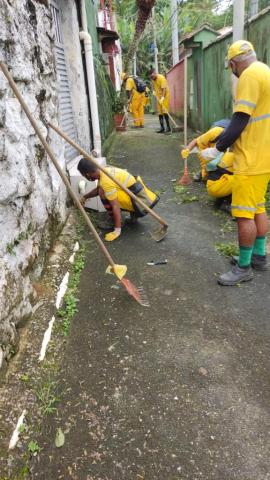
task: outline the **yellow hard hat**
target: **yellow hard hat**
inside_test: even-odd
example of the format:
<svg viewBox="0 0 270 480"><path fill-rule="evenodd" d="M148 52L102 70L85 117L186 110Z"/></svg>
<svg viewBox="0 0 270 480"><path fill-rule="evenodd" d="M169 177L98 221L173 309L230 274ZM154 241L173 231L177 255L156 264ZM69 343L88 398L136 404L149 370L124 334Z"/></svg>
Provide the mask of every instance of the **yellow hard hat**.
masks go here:
<svg viewBox="0 0 270 480"><path fill-rule="evenodd" d="M127 75L125 72L122 72L120 75L121 80L123 81Z"/></svg>
<svg viewBox="0 0 270 480"><path fill-rule="evenodd" d="M249 41L245 40L238 40L231 45L228 50L227 57L227 61L231 61L234 57L251 52L254 52L254 48L252 44Z"/></svg>

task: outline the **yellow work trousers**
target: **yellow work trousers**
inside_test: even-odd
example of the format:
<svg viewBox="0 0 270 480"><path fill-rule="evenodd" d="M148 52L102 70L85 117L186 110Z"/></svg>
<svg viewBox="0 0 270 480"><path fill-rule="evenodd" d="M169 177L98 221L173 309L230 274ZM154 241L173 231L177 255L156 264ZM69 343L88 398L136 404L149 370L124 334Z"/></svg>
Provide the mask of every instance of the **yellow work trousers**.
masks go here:
<svg viewBox="0 0 270 480"><path fill-rule="evenodd" d="M206 165L207 165L206 161L205 160L201 154L198 154L198 156L200 163L201 169L201 173L202 179L205 179L207 175Z"/></svg>
<svg viewBox="0 0 270 480"><path fill-rule="evenodd" d="M207 191L210 196L217 198L222 198L231 195L233 186L234 177L235 176L227 174L223 174L219 179L214 181L212 180L208 180L206 185L207 187Z"/></svg>
<svg viewBox="0 0 270 480"><path fill-rule="evenodd" d="M161 115L165 114L169 112L170 98L170 97L169 93L167 93L162 104L159 103L161 98L161 97L157 95L157 102L158 114Z"/></svg>
<svg viewBox="0 0 270 480"><path fill-rule="evenodd" d="M140 93L136 91L135 90L132 97L131 106L131 110L133 117L133 122L135 126L139 127L144 125L144 115L145 97L144 93Z"/></svg>

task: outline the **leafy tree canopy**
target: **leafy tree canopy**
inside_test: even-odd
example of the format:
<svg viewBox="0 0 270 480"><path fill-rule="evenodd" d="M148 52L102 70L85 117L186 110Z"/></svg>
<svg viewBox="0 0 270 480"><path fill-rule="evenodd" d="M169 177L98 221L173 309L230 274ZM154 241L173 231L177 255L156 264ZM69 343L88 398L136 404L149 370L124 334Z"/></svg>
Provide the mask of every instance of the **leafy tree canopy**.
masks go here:
<svg viewBox="0 0 270 480"><path fill-rule="evenodd" d="M201 27L202 25L207 24L216 30L232 25L233 17L233 0L178 0L178 14L179 38ZM165 71L170 68L172 63L171 54L171 4L170 0L156 0L155 5L155 20L157 35L157 45L159 53L159 63L161 71ZM118 28L121 40L124 56L126 55L134 37L137 14L137 0L114 0L118 21ZM152 17L147 23L140 41L137 53L137 74L146 77L146 72L151 64L154 62L153 43L153 28ZM259 0L259 10L260 10L270 5L270 0ZM246 1L246 12L248 16L250 4L250 0Z"/></svg>

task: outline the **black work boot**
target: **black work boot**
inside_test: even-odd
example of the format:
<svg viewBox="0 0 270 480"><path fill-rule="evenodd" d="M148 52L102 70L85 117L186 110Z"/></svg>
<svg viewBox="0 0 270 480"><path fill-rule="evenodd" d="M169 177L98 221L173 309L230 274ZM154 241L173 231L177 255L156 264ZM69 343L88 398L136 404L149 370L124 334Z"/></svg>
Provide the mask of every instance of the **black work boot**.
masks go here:
<svg viewBox="0 0 270 480"><path fill-rule="evenodd" d="M164 114L165 119L167 128L166 127L165 133L167 134L171 134L172 132L170 125L169 118L168 114Z"/></svg>
<svg viewBox="0 0 270 480"><path fill-rule="evenodd" d="M251 263L251 267L255 270L261 271L265 271L268 270L267 258L266 255L262 256L261 255L253 254L252 256ZM230 262L232 265L236 265L237 264L239 260L239 256L232 256Z"/></svg>
<svg viewBox="0 0 270 480"><path fill-rule="evenodd" d="M165 129L164 131L164 122L163 115L159 115L159 120L161 128L160 130L155 133L164 133Z"/></svg>

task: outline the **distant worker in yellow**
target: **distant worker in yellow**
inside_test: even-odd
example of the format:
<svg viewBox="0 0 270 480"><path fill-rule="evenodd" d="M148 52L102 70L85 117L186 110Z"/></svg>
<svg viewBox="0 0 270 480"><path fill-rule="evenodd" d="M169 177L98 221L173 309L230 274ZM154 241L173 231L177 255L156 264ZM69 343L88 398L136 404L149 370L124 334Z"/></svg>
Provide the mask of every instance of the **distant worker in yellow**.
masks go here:
<svg viewBox="0 0 270 480"><path fill-rule="evenodd" d="M131 114L132 112L133 118L133 124L135 128L144 128L144 109L146 104L147 92L147 86L145 82L140 78L131 76L123 72L121 75L121 78L125 86L125 89L127 93L129 104L129 110Z"/></svg>
<svg viewBox="0 0 270 480"><path fill-rule="evenodd" d="M149 72L150 77L152 81L153 87L153 94L156 98L160 124L161 129L156 132L161 133L170 134L171 130L169 118L168 114L170 105L170 93L169 86L167 80L164 75L158 74L153 68ZM166 130L164 127L164 118L166 123Z"/></svg>

